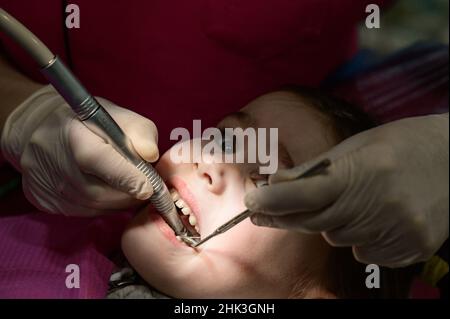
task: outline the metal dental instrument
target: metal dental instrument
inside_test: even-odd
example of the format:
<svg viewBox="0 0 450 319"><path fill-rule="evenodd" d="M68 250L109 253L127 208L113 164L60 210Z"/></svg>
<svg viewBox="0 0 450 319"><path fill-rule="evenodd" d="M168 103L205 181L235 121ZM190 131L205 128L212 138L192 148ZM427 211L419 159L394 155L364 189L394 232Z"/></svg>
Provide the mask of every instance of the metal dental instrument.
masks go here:
<svg viewBox="0 0 450 319"><path fill-rule="evenodd" d="M241 222L254 213L247 209L230 220L218 228L209 235L192 246L194 248L199 246L214 237L227 231ZM311 176L320 173L330 165L331 161L327 159L322 160L305 171L300 175L295 178L299 179Z"/></svg>
<svg viewBox="0 0 450 319"><path fill-rule="evenodd" d="M165 221L174 231L178 235L190 245L196 240L192 239L188 240L191 235L182 223L166 185L153 167L139 156L133 146L131 141L109 114L87 90L62 62L59 58L52 53L40 40L23 25L0 7L0 29L17 42L23 49L29 53L38 64L42 73L66 101L77 115L80 121L96 134L103 138L109 143L123 156L138 168L148 179L154 190L150 200Z"/></svg>

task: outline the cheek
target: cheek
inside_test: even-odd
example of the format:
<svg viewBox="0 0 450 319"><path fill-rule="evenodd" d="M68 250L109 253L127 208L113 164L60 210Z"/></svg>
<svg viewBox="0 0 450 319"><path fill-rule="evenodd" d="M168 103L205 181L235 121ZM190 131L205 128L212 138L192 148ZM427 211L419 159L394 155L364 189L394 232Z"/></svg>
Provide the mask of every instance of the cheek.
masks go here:
<svg viewBox="0 0 450 319"><path fill-rule="evenodd" d="M164 180L167 179L168 175L175 171L179 165L175 165L170 158L170 150L169 150L161 157L157 164L155 168L156 168L158 172Z"/></svg>
<svg viewBox="0 0 450 319"><path fill-rule="evenodd" d="M206 252L211 256L219 256L228 262L229 267L228 272L232 271L249 281L249 284L259 285L261 289L274 285L280 285L280 274L286 274L287 270L292 268L293 263L297 264L297 258L290 258L290 254L280 254L281 251L291 250L285 242L286 231L259 227L254 225L247 219L227 232L219 236L206 248Z"/></svg>
<svg viewBox="0 0 450 319"><path fill-rule="evenodd" d="M140 214L135 217L127 228L122 236L122 249L129 262L140 272L148 272L148 264L152 264L155 269L155 261L158 261L163 253L161 245L155 245L153 244L159 240L155 235L156 231L153 224L149 220L147 210L143 209Z"/></svg>

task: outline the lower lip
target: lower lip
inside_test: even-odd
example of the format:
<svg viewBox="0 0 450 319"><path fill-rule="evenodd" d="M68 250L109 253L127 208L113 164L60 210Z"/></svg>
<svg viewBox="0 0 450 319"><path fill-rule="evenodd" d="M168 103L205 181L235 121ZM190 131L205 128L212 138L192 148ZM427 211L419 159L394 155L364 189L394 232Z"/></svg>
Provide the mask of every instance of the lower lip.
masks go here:
<svg viewBox="0 0 450 319"><path fill-rule="evenodd" d="M159 214L155 212L153 208L149 208L149 216L151 221L154 222L161 232L170 242L179 247L189 248L187 245L181 242L176 238L175 234L171 228L170 227Z"/></svg>

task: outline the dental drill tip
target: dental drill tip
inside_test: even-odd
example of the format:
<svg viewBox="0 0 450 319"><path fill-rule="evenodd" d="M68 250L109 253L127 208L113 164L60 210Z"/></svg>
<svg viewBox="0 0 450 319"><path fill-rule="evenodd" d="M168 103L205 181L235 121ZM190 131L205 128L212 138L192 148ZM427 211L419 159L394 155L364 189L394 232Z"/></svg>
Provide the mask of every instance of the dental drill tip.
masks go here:
<svg viewBox="0 0 450 319"><path fill-rule="evenodd" d="M180 218L178 213L174 205L173 204L171 208L170 206L170 211L160 212L159 210L159 212L161 216L165 221L172 229L175 233L177 235L182 236L188 234L188 233Z"/></svg>

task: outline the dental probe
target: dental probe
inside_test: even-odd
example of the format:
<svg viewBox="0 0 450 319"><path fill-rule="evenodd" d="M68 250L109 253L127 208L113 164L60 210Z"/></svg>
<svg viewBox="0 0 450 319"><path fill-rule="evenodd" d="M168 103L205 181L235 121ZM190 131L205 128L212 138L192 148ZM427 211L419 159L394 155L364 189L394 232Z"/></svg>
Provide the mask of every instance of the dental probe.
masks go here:
<svg viewBox="0 0 450 319"><path fill-rule="evenodd" d="M241 222L254 213L247 209L241 213L237 215L227 222L218 228L209 235L191 247L197 247L214 237L227 231ZM296 180L310 176L320 173L332 163L329 159L325 159L312 166L301 174L295 178Z"/></svg>
<svg viewBox="0 0 450 319"><path fill-rule="evenodd" d="M29 53L38 64L41 72L66 101L77 115L80 121L96 134L104 139L110 144L123 156L138 168L148 179L154 190L150 200L165 221L174 231L178 235L190 245L196 241L189 239L190 234L183 224L180 218L166 185L153 167L139 156L133 146L131 141L110 115L86 89L57 56L56 56L28 29L0 7L0 29L17 42L23 49Z"/></svg>

